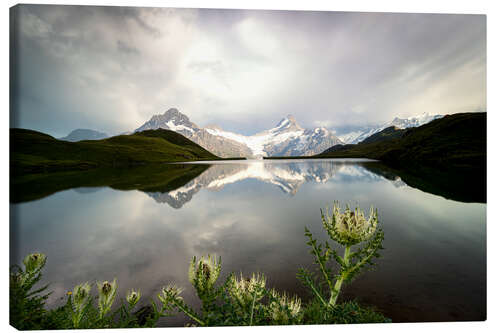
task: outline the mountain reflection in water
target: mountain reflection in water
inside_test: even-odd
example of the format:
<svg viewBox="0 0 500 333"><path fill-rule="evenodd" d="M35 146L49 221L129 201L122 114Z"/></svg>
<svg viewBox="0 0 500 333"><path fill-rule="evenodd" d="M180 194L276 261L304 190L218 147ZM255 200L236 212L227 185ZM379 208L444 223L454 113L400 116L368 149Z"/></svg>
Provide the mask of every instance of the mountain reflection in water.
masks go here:
<svg viewBox="0 0 500 333"><path fill-rule="evenodd" d="M341 159L334 162L330 160L299 160L287 161L279 160L271 161L253 160L233 162L215 162L203 173L179 188L168 192L145 192L158 203L166 203L174 208L181 208L188 202L202 189L213 191L219 191L227 185L243 181L247 179L253 179L276 186L284 193L293 196L298 192L300 187L306 182L325 183L331 179L343 179L348 178L353 181L357 180L367 182L379 181L385 177L369 171L362 164L375 162L367 159ZM393 176L389 181L396 187L407 186L398 176ZM200 162L191 164L205 164Z"/></svg>

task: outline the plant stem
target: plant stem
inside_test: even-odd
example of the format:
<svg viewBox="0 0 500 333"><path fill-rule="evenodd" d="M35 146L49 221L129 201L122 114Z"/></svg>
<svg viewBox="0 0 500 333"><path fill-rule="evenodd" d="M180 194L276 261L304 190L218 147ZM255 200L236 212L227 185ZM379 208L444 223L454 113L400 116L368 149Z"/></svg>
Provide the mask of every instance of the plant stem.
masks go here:
<svg viewBox="0 0 500 333"><path fill-rule="evenodd" d="M257 295L256 292L254 292L253 297L251 309L251 314L250 319L249 326L252 326L253 320L254 310L255 306L256 296Z"/></svg>
<svg viewBox="0 0 500 333"><path fill-rule="evenodd" d="M202 326L206 326L205 322L204 322L200 319L193 313L181 302L174 300L174 304L183 312L189 317L195 321Z"/></svg>
<svg viewBox="0 0 500 333"><path fill-rule="evenodd" d="M338 296L340 293L341 287L344 280L344 276L345 275L341 274L340 278L338 278L331 294L330 300L328 305L331 307L335 306ZM344 267L348 267L349 266L350 246L345 247L343 262Z"/></svg>

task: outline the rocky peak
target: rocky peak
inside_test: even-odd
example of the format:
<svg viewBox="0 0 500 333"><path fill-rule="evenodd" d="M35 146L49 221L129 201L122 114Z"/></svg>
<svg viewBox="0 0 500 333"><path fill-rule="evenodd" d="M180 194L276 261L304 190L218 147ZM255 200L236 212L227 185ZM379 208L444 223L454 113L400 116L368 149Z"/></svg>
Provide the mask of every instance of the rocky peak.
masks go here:
<svg viewBox="0 0 500 333"><path fill-rule="evenodd" d="M291 115L287 115L287 117L283 118L272 130L271 128L271 132L286 132L299 131L304 130L298 124L295 118Z"/></svg>
<svg viewBox="0 0 500 333"><path fill-rule="evenodd" d="M190 121L188 117L180 112L175 108L171 108L162 114L153 115L150 120L143 125L134 131L141 131L151 129L156 129L160 128L178 131L185 135L188 131L197 130L198 126Z"/></svg>
<svg viewBox="0 0 500 333"><path fill-rule="evenodd" d="M167 122L171 121L176 125L183 125L191 127L194 125L187 116L180 112L175 108L170 108L162 115L163 119ZM197 127L196 124L195 127Z"/></svg>

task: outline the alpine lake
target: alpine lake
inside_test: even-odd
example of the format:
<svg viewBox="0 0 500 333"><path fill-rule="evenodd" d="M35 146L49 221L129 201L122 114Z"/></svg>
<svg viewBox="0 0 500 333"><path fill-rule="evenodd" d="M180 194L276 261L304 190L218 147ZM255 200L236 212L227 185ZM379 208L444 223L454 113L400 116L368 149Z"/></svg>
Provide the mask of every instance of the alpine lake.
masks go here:
<svg viewBox="0 0 500 333"><path fill-rule="evenodd" d="M118 298L123 298L131 287L142 291L141 305L147 305L166 284L173 283L185 289L182 294L188 304L197 307L199 303L188 280L188 268L191 257L212 254L222 257L221 284L231 271L248 276L253 272L262 272L267 278L267 286L298 295L306 302L311 296L295 276L299 268L316 269L304 235L306 226L319 241L330 240L322 227L320 209L331 208L334 201L363 209L367 215L371 206L378 210L380 224L385 234L381 256L375 259L376 266L364 272L351 283L343 286L339 300L354 300L374 307L395 322L456 321L486 320L486 197L476 198L434 188L431 183L416 187L414 179L370 159L299 159L293 160L250 160L170 164L152 169L71 173L28 179L11 184L10 225L10 264L20 264L26 254L42 251L48 257L41 283L50 283L49 290L54 291L47 302L51 308L66 302L66 293L79 283L118 279ZM179 315L161 321L159 326L183 326L187 321L186 317Z"/></svg>

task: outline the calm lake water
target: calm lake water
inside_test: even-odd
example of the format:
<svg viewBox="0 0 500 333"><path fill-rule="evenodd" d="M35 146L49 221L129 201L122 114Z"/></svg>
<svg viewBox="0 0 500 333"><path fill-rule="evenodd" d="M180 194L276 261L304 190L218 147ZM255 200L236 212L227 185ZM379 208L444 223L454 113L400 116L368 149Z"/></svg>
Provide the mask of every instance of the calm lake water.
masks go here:
<svg viewBox="0 0 500 333"><path fill-rule="evenodd" d="M195 304L194 291L187 279L188 263L192 257L215 253L222 257L222 279L232 271L246 274L259 271L268 276L268 285L297 294L305 299L310 296L294 275L300 266L314 269L304 235L304 227L309 228L315 237L321 240L328 239L321 225L320 210L338 200L342 204L358 205L367 212L372 204L377 208L385 236L381 258L376 259L376 270L366 272L342 290L342 299L354 299L376 307L395 322L477 320L486 319L486 204L454 201L410 187L400 177L375 172L369 167L374 161L350 160L227 161L214 163L197 177L169 192L132 190L124 191L103 187L82 187L61 191L37 200L11 205L11 264L20 263L26 254L37 251L47 254L48 260L44 273L44 280L54 292L49 301L51 306L62 305L64 294L76 284L87 281L118 279L120 298L131 288L141 288L145 305L169 281L185 288L183 295L188 303ZM180 316L161 322L165 326L182 325L185 318Z"/></svg>

